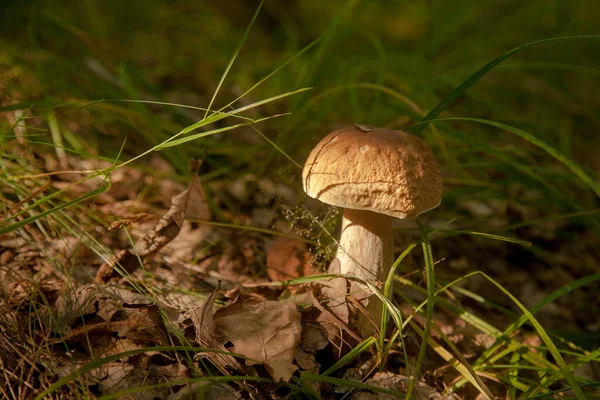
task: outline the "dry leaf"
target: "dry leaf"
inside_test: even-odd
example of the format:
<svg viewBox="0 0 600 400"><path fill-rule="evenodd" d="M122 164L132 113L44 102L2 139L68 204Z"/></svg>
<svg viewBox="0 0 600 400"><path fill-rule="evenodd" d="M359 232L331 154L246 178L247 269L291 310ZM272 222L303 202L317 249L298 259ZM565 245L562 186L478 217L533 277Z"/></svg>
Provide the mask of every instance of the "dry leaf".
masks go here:
<svg viewBox="0 0 600 400"><path fill-rule="evenodd" d="M99 283L106 283L113 279L117 278L121 275L113 267L118 264L126 273L130 273L139 267L139 257L146 257L157 252L170 242L180 233L184 219L210 219L210 211L203 190L198 178L194 176L187 189L172 198L170 210L159 220L153 231L138 240L135 245L135 250L121 250L109 261L102 264L97 273L95 279Z"/></svg>
<svg viewBox="0 0 600 400"><path fill-rule="evenodd" d="M320 364L316 362L315 355L314 353L306 351L299 347L296 350L294 358L297 364L302 370L312 372L318 374L319 370Z"/></svg>
<svg viewBox="0 0 600 400"><path fill-rule="evenodd" d="M216 312L214 318L215 327L233 343L235 352L243 355L252 360L246 360L246 365L252 365L258 363L263 364L275 381L288 380L297 368L293 363L294 355L301 336L300 315L292 301L267 301L257 304L250 304L239 301Z"/></svg>
<svg viewBox="0 0 600 400"><path fill-rule="evenodd" d="M107 283L112 280L120 278L121 276L120 269L123 273L128 274L136 270L139 266L140 260L131 250L118 250L115 254L108 262L104 262L99 268L94 279L98 283ZM115 265L120 268L116 270Z"/></svg>
<svg viewBox="0 0 600 400"><path fill-rule="evenodd" d="M308 311L303 313L302 330L302 336L299 347L306 351L314 353L325 348L329 343L329 342L321 326L315 322L315 318L316 310L311 307Z"/></svg>
<svg viewBox="0 0 600 400"><path fill-rule="evenodd" d="M120 310L122 302L116 297L106 293L101 293L96 285L90 284L79 287L73 291L69 290L64 292L56 301L53 307L52 319L56 322L51 325L53 330L64 334L69 333L79 319L86 315L96 314L101 317L104 321L108 322L116 312Z"/></svg>
<svg viewBox="0 0 600 400"><path fill-rule="evenodd" d="M112 222L108 229L110 231L121 229L135 223L143 221L151 217L151 215L147 213L143 212L144 213L140 213Z"/></svg>
<svg viewBox="0 0 600 400"><path fill-rule="evenodd" d="M191 312L191 318L193 322L196 333L196 341L201 347L214 349L219 351L228 352L224 345L229 340L216 330L213 318L213 310L214 302L218 293L218 287L204 301L201 306ZM207 352L203 355L211 360L215 366L219 368L221 372L227 375L227 368L235 370L238 368L238 364L232 356L223 353Z"/></svg>
<svg viewBox="0 0 600 400"><path fill-rule="evenodd" d="M301 332L300 315L295 306L291 301L278 302L274 301L266 301L255 304L238 300L232 304L219 310L213 315L212 309L216 294L216 290L205 301L201 307L191 314L196 330L196 340L202 347L209 347L225 351L225 343L231 343L234 347L232 351L247 357L246 365L262 364L275 381L288 380L297 368L293 363L295 351L300 340ZM222 368L237 366L235 359L228 355L212 353L206 355Z"/></svg>
<svg viewBox="0 0 600 400"><path fill-rule="evenodd" d="M194 176L187 189L178 195L172 198L170 210L159 220L154 230L136 242L135 246L137 254L141 256L146 256L155 253L176 237L180 232L184 219L210 219L210 210L206 202L205 195L198 177Z"/></svg>
<svg viewBox="0 0 600 400"><path fill-rule="evenodd" d="M273 242L268 250L266 262L267 266L267 274L272 281L284 281L310 275L313 273L312 257L307 248L306 243L300 240L283 237L277 237Z"/></svg>

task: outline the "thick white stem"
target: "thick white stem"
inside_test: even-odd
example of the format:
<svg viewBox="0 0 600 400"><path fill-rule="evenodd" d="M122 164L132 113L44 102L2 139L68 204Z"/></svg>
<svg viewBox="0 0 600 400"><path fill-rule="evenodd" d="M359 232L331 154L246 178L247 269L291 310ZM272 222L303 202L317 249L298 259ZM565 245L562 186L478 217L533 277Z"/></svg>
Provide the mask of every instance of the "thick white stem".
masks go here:
<svg viewBox="0 0 600 400"><path fill-rule="evenodd" d="M368 281L386 281L393 259L392 217L368 211L345 209L343 214L341 238L336 256L337 261L331 264L340 271L330 271L334 273L349 274L361 277ZM372 294L365 285L354 283L351 286L351 295L362 303L366 310L366 315L360 315L358 321L358 330L363 337L370 336L374 331L373 323L378 327L381 320L382 303L378 299L372 298Z"/></svg>
<svg viewBox="0 0 600 400"><path fill-rule="evenodd" d="M368 211L345 209L343 215L341 236L336 257L340 262L340 273L358 276L371 281L375 280L386 281L393 259L392 222L392 217Z"/></svg>

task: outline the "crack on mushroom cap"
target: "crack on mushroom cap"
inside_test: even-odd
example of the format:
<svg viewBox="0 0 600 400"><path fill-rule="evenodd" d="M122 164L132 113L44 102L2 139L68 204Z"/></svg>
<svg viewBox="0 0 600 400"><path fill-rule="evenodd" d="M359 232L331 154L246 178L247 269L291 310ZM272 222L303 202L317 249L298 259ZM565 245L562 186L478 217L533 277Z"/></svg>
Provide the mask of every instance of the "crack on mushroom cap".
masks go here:
<svg viewBox="0 0 600 400"><path fill-rule="evenodd" d="M399 218L413 218L430 209L437 207L441 202L442 184L440 170L434 155L428 145L419 138L402 131L374 128L369 133L354 127L348 127L330 133L313 149L308 158L303 171L303 185L307 194L326 203L341 207L373 211ZM367 147L368 151L360 151Z"/></svg>

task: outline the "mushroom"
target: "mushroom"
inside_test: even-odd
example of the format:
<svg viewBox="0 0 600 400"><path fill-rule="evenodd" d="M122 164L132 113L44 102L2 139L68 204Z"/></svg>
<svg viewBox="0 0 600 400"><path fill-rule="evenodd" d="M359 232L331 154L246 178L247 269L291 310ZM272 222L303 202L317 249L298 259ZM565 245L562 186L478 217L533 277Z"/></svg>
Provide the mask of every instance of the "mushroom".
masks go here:
<svg viewBox="0 0 600 400"><path fill-rule="evenodd" d="M308 195L325 203L343 208L341 236L336 256L330 267L330 273L348 274L360 277L368 281L385 281L394 260L392 232L393 218L412 219L422 213L438 206L441 200L442 184L440 170L432 150L423 140L406 132L358 125L334 131L321 140L311 152L303 168L303 188ZM381 302L368 300L371 295L364 286L354 284L353 289L363 293L362 298L368 312L376 324L380 320ZM363 318L359 320L359 332L364 335L372 330L371 323Z"/></svg>

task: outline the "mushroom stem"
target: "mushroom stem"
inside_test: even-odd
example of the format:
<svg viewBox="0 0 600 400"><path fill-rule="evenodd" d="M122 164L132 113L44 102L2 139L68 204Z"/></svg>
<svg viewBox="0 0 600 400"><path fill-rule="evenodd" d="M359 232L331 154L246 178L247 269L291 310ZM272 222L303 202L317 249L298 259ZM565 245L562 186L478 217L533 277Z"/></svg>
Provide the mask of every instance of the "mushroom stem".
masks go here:
<svg viewBox="0 0 600 400"><path fill-rule="evenodd" d="M345 209L342 222L342 231L336 258L339 262L339 267L337 262L332 263L332 267L340 271L330 271L334 273L349 274L358 276L368 281L386 281L393 259L392 217L370 211ZM358 316L358 331L364 338L373 334L375 330L373 324L378 327L381 321L382 303L377 299L373 298L373 293L364 285L353 281L350 287L351 295L364 305L366 313Z"/></svg>
<svg viewBox="0 0 600 400"><path fill-rule="evenodd" d="M386 281L393 259L392 222L392 217L365 210L356 210L345 208L343 215L341 236L336 256L340 263L340 274L351 274L371 281L375 280Z"/></svg>

